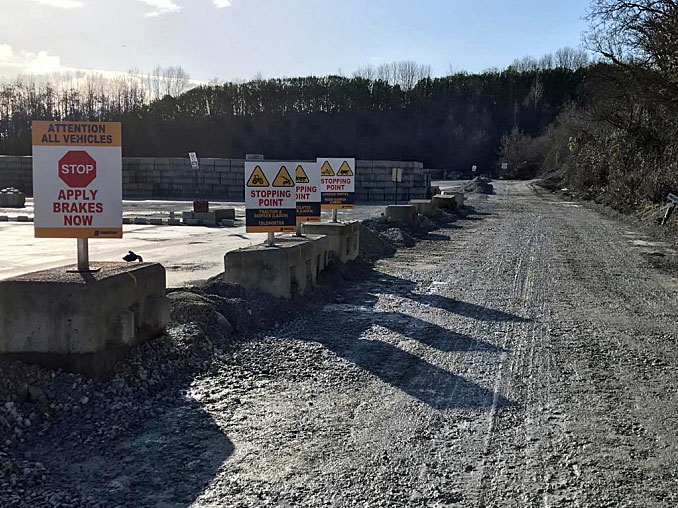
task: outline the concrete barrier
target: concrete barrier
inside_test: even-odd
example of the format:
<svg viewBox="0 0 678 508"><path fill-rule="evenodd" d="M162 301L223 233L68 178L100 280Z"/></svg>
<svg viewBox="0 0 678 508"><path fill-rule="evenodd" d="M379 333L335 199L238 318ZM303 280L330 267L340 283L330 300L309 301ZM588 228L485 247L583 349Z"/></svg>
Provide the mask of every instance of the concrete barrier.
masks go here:
<svg viewBox="0 0 678 508"><path fill-rule="evenodd" d="M83 274L67 272L65 267L31 273L0 281L0 355L51 368L59 368L98 377L106 374L117 360L131 347L163 333L169 319L169 303L165 295L166 285L164 266L156 263L127 263L107 262L92 264L102 268L97 272Z"/></svg>
<svg viewBox="0 0 678 508"><path fill-rule="evenodd" d="M359 242L360 222L342 223L323 222L319 223L303 223L302 230L305 234L314 235L324 235L328 237L329 243L329 249L335 259L343 263L357 259L359 252Z"/></svg>
<svg viewBox="0 0 678 508"><path fill-rule="evenodd" d="M217 215L215 211L209 212L193 212L190 211L186 212L182 212L182 220L185 225L215 226L217 223Z"/></svg>
<svg viewBox="0 0 678 508"><path fill-rule="evenodd" d="M417 211L415 206L411 205L387 205L385 211L385 215L388 219L393 220L398 220L402 221L415 222L417 218Z"/></svg>
<svg viewBox="0 0 678 508"><path fill-rule="evenodd" d="M439 194L432 197L432 204L436 207L441 209L453 211L457 209L457 201L454 195Z"/></svg>
<svg viewBox="0 0 678 508"><path fill-rule="evenodd" d="M329 259L329 239L321 235L309 235L302 237L286 235L276 238L276 245L272 247L261 244L227 252L224 257L224 278L226 282L236 283L250 289L285 298L306 293L317 283L317 277L326 266Z"/></svg>
<svg viewBox="0 0 678 508"><path fill-rule="evenodd" d="M464 192L460 191L446 191L445 195L449 195L454 197L456 203L457 209L461 209L464 208Z"/></svg>
<svg viewBox="0 0 678 508"><path fill-rule="evenodd" d="M17 189L13 188L6 188L1 190L0 191L0 207L15 208L25 208L25 194Z"/></svg>
<svg viewBox="0 0 678 508"><path fill-rule="evenodd" d="M434 217L437 211L437 207L433 205L432 200L430 199L423 199L419 200L411 200L410 204L415 207L418 214L428 217Z"/></svg>

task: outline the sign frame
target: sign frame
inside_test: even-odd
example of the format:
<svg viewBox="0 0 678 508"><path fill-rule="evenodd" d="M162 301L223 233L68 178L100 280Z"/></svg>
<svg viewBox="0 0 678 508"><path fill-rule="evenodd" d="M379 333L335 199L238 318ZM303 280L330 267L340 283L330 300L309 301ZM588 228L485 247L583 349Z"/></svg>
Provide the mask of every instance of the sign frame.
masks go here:
<svg viewBox="0 0 678 508"><path fill-rule="evenodd" d="M285 161L267 161L245 160L245 177L246 233L284 233L296 231L296 184Z"/></svg>
<svg viewBox="0 0 678 508"><path fill-rule="evenodd" d="M34 234L36 238L122 238L122 126L120 122L54 121L40 121L32 121L34 216ZM95 177L79 178L85 176L93 170Z"/></svg>
<svg viewBox="0 0 678 508"><path fill-rule="evenodd" d="M296 188L296 223L311 222L321 222L321 208L322 196L320 184L320 168L316 161L299 161L297 162L290 162L288 167L294 168ZM300 178L299 169L300 167L306 178L305 182Z"/></svg>
<svg viewBox="0 0 678 508"><path fill-rule="evenodd" d="M316 161L320 169L321 181L321 209L326 210L355 209L354 200L356 172L355 158L330 158L317 158Z"/></svg>

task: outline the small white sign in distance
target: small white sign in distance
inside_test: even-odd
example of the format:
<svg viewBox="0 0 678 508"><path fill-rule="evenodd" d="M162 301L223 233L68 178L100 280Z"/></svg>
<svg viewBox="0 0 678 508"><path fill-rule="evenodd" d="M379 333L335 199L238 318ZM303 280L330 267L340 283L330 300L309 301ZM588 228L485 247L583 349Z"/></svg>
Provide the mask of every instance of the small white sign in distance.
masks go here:
<svg viewBox="0 0 678 508"><path fill-rule="evenodd" d="M398 183L402 183L403 168L392 168L392 182Z"/></svg>
<svg viewBox="0 0 678 508"><path fill-rule="evenodd" d="M196 152L190 152L188 153L192 169L199 169L199 160L197 156Z"/></svg>

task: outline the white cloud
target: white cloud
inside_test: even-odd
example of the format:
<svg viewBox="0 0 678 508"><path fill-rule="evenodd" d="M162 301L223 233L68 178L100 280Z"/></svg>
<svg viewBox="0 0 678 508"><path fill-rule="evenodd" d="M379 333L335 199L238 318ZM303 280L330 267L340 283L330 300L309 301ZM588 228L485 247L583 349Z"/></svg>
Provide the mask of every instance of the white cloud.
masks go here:
<svg viewBox="0 0 678 508"><path fill-rule="evenodd" d="M11 46L8 44L0 44L0 63L4 62L8 62L12 59L13 55L13 51Z"/></svg>
<svg viewBox="0 0 678 508"><path fill-rule="evenodd" d="M14 74L18 73L29 74L46 74L56 72L63 72L68 69L62 65L60 57L51 55L46 51L39 51L36 53L28 51L19 51L17 54L9 44L0 44L0 73L5 74Z"/></svg>
<svg viewBox="0 0 678 508"><path fill-rule="evenodd" d="M138 75L136 79L143 81L143 72L140 76L138 71L130 71L125 72L109 70L80 68L63 65L59 56L51 55L46 51L40 51L36 53L28 51L14 51L11 45L4 43L0 43L0 81L16 78L21 75L28 75L51 82L61 79L70 80L74 82L81 82L91 75L98 76L109 79L122 78L129 78L131 72ZM208 82L196 79L190 79L189 83L191 87L204 85Z"/></svg>
<svg viewBox="0 0 678 508"><path fill-rule="evenodd" d="M218 8L222 8L231 6L231 0L213 0L214 5Z"/></svg>
<svg viewBox="0 0 678 508"><path fill-rule="evenodd" d="M59 8L68 9L83 7L84 3L78 0L28 0L41 5Z"/></svg>
<svg viewBox="0 0 678 508"><path fill-rule="evenodd" d="M181 11L182 7L175 3L171 0L138 0L155 9L146 14L147 17L154 17L169 13Z"/></svg>

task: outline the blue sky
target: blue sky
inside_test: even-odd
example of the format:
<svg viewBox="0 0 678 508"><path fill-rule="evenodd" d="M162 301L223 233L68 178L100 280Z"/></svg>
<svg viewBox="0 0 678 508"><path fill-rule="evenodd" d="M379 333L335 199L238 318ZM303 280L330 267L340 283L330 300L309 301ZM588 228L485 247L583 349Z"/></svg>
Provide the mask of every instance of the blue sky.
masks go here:
<svg viewBox="0 0 678 508"><path fill-rule="evenodd" d="M0 0L0 77L17 73L85 69L123 72L131 68L148 71L157 65L182 65L195 79L208 80L214 77L224 80L252 77L259 73L265 77L335 74L340 69L348 76L360 66L406 59L431 65L434 75L446 75L452 70L480 71L490 67L506 67L514 58L530 55L538 56L565 46L579 46L586 23L583 19L590 0L291 0Z"/></svg>

